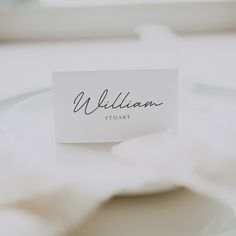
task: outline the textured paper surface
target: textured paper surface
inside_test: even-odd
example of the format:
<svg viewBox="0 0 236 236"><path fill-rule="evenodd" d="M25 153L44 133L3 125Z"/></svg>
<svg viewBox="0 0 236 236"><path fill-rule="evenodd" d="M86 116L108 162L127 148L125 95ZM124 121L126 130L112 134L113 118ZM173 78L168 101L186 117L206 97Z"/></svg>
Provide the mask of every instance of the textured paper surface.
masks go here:
<svg viewBox="0 0 236 236"><path fill-rule="evenodd" d="M177 70L173 69L161 69L159 70L130 70L108 71L89 71L67 72L57 72L53 73L53 88L54 96L56 140L59 143L75 143L98 142L114 142L123 141L138 136L156 132L164 129L171 128L175 129L177 122Z"/></svg>

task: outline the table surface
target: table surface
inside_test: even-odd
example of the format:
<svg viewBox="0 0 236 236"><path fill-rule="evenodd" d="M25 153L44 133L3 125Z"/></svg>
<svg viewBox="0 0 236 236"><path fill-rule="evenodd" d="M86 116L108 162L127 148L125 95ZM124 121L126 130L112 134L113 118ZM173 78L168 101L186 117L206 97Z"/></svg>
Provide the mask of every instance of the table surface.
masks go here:
<svg viewBox="0 0 236 236"><path fill-rule="evenodd" d="M229 209L224 207L213 201L181 188L167 193L138 197L131 197L115 198L111 200L99 209L92 218L85 222L80 229L74 231L70 236L106 236L110 235L115 236L121 235L125 236L132 235L139 236L143 235L178 236L199 236L201 231L206 236L211 232L220 233L220 227L222 227L223 217L227 221L227 217L233 217L233 212Z"/></svg>

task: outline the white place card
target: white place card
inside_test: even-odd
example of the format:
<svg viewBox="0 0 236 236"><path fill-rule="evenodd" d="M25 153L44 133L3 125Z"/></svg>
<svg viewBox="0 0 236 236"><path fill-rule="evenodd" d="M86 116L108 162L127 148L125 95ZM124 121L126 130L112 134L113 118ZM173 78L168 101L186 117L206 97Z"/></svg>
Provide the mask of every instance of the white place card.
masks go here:
<svg viewBox="0 0 236 236"><path fill-rule="evenodd" d="M57 72L53 73L53 85L55 116L55 125L56 141L59 143L76 143L99 142L115 142L122 141L139 136L157 132L169 128L176 129L177 125L177 69L157 69L155 70L128 70L106 71L89 71L67 72Z"/></svg>

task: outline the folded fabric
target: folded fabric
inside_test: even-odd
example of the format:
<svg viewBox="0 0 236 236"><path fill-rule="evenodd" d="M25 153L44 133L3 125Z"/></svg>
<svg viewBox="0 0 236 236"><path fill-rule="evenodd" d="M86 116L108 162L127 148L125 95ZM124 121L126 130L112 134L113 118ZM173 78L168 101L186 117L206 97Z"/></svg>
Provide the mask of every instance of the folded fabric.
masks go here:
<svg viewBox="0 0 236 236"><path fill-rule="evenodd" d="M222 103L215 104L215 102L207 104L198 102L198 108L203 110L203 112L181 112L180 123L179 128L177 133L168 131L134 139L113 147L113 153L124 160L136 165L145 167L150 170L158 172L161 176L177 184L188 188L192 190L219 200L232 207L236 211L236 134L235 130L236 116L236 111L234 106L222 106Z"/></svg>
<svg viewBox="0 0 236 236"><path fill-rule="evenodd" d="M31 235L46 236L52 236L64 234L78 226L105 201L114 196L127 189L137 189L145 183L155 179L156 173L127 164L121 160L111 159L112 160L86 156L86 160L76 162L72 157L68 156L67 160L62 160L51 157L45 158L31 152L31 148L27 148L21 145L21 140L17 140L13 135L4 129L0 133L0 202L0 235L23 236Z"/></svg>

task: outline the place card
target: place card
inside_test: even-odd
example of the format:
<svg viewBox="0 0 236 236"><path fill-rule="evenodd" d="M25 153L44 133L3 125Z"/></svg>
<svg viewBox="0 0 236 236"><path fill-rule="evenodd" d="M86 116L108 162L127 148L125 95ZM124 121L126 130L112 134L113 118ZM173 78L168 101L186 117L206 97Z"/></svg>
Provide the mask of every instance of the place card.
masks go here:
<svg viewBox="0 0 236 236"><path fill-rule="evenodd" d="M176 130L177 124L177 69L154 69L152 70L127 70L105 71L88 71L66 72L57 72L53 73L53 86L55 117L55 129L56 141L59 143L77 143L100 142L117 142L122 141L139 136L157 132L167 129L172 129Z"/></svg>

